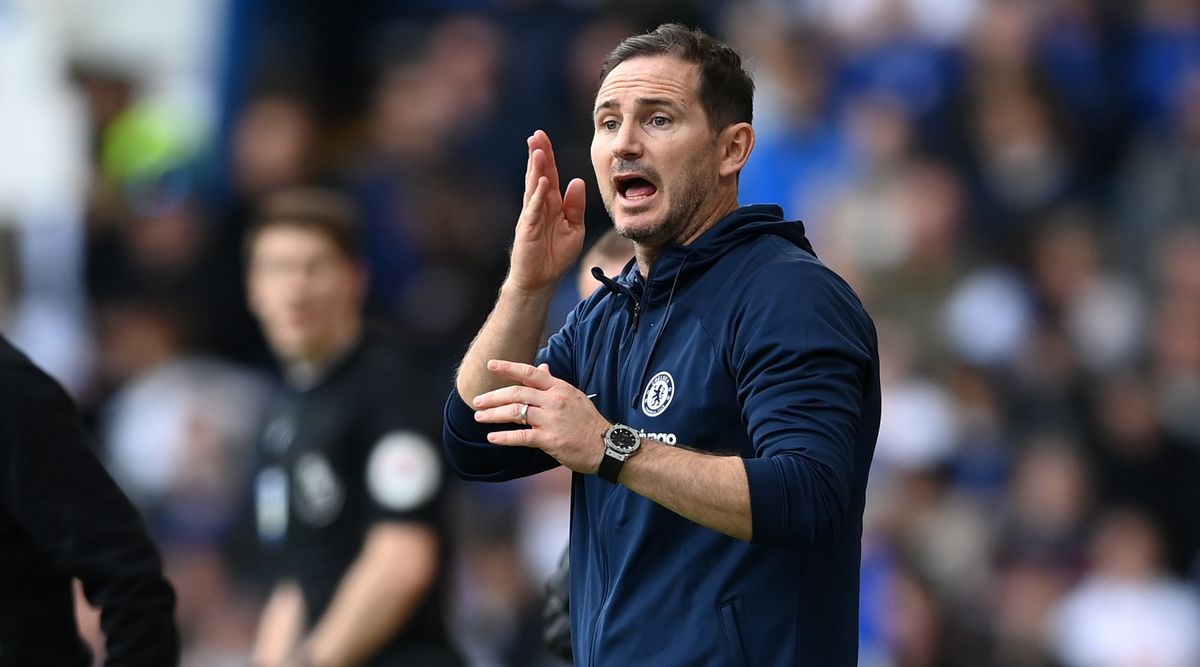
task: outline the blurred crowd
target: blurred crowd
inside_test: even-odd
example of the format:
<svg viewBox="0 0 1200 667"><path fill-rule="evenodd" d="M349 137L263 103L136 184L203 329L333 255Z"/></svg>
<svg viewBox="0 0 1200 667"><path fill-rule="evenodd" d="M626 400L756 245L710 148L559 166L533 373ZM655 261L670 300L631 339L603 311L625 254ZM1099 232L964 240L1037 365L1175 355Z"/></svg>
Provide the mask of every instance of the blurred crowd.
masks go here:
<svg viewBox="0 0 1200 667"><path fill-rule="evenodd" d="M755 76L757 147L741 180L742 203L776 202L805 223L820 257L852 283L878 324L883 365L883 419L868 495L863 561L861 665L871 667L1195 667L1200 664L1200 0L669 0L254 1L0 0L0 328L71 389L93 428L98 453L145 514L177 588L187 667L244 665L264 587L246 512L248 470L260 412L278 377L244 302L241 234L261 195L295 183L324 183L347 191L361 207L371 278L370 311L429 361L429 377L411 378L440 396L449 390L453 366L493 303L519 207L527 134L541 127L553 138L563 176L592 179L587 150L600 60L622 37L672 19L703 27L743 52ZM539 645L541 590L567 540L570 476L556 472L516 483L456 487L453 629L474 665L558 665ZM609 226L593 181L588 189L588 234L595 239ZM567 280L557 310L560 319L576 298L574 280Z"/></svg>

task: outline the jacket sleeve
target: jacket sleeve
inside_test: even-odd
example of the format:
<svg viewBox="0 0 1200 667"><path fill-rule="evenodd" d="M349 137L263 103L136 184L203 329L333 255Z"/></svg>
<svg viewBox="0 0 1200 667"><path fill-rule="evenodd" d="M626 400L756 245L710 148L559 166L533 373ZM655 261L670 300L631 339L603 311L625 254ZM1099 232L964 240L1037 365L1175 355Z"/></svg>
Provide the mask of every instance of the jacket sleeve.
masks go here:
<svg viewBox="0 0 1200 667"><path fill-rule="evenodd" d="M560 465L555 459L536 448L495 445L487 441L487 433L496 430L510 430L524 427L517 425L493 426L474 422L474 409L459 396L457 390L452 387L446 403L443 438L445 451L449 467L462 479L473 481L500 482L538 473ZM535 364L548 363L553 376L575 385L573 355L578 308L571 312L562 328L551 337L544 348L538 352Z"/></svg>
<svg viewBox="0 0 1200 667"><path fill-rule="evenodd" d="M81 421L70 398L51 379L33 370L14 374L21 388L7 394L4 406L0 406L0 434L6 447L4 502L31 540L59 570L81 580L87 600L101 610L101 627L107 638L107 666L175 665L179 658L179 640L173 616L175 603L174 591L163 575L160 557L144 528L140 516L89 449Z"/></svg>
<svg viewBox="0 0 1200 667"><path fill-rule="evenodd" d="M743 416L756 453L745 461L749 485L754 542L772 543L823 543L835 540L861 497L878 427L878 359L874 328L855 294L824 268L804 272L801 280L777 280L750 292L735 324L731 357Z"/></svg>

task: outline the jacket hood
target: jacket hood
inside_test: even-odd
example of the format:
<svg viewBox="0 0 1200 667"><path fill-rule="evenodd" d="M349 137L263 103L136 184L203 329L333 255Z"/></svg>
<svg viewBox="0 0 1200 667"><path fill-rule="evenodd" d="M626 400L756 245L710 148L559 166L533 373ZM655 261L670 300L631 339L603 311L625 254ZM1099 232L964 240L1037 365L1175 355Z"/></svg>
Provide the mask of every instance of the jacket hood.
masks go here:
<svg viewBox="0 0 1200 667"><path fill-rule="evenodd" d="M694 259L704 259L711 256L717 258L731 247L755 236L769 234L784 238L811 254L815 255L801 222L785 220L780 206L772 204L758 204L740 207L729 214L689 246L671 243L664 250L664 255L691 251Z"/></svg>
<svg viewBox="0 0 1200 667"><path fill-rule="evenodd" d="M689 245L671 242L664 246L651 268L648 280L652 297L661 295L659 288L664 282L671 286L697 273L701 273L736 246L763 235L774 235L787 240L811 255L816 256L801 221L784 219L781 207L771 204L759 204L740 207L729 214ZM631 263L622 274L622 283L631 284L639 280L635 263Z"/></svg>

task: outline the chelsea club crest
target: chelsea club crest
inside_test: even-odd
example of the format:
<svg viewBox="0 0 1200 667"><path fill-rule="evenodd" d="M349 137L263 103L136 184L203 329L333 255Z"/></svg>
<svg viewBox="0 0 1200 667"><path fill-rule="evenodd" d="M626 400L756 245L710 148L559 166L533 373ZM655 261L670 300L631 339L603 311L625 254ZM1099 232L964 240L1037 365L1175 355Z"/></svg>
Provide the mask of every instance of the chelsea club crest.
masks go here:
<svg viewBox="0 0 1200 667"><path fill-rule="evenodd" d="M648 417L655 417L662 413L670 404L675 392L675 388L673 378L669 372L663 371L654 375L649 382L642 397L642 410Z"/></svg>

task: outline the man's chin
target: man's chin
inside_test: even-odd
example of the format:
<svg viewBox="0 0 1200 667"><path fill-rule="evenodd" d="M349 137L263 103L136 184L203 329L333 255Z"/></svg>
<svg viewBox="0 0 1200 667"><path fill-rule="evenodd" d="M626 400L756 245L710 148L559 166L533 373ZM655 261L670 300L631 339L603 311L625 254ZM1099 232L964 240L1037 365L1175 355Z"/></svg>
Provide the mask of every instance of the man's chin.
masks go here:
<svg viewBox="0 0 1200 667"><path fill-rule="evenodd" d="M654 241L663 233L663 221L658 218L652 217L646 212L623 212L614 218L614 226L618 234L634 242Z"/></svg>
<svg viewBox="0 0 1200 667"><path fill-rule="evenodd" d="M312 356L314 345L306 338L276 337L271 339L272 347L276 355L282 360L286 362L304 361Z"/></svg>

